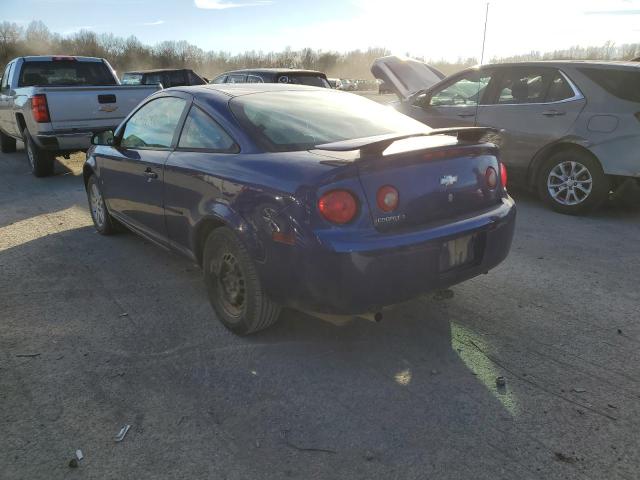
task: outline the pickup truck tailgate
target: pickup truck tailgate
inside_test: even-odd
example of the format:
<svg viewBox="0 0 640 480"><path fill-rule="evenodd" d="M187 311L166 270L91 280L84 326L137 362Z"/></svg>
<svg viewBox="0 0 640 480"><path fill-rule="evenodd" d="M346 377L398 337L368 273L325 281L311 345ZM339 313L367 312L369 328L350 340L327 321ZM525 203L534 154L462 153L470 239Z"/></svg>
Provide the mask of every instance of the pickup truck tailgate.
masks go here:
<svg viewBox="0 0 640 480"><path fill-rule="evenodd" d="M114 128L145 98L160 88L156 86L114 86L110 87L49 87L42 90L46 95L52 127L56 131L90 131L94 129Z"/></svg>

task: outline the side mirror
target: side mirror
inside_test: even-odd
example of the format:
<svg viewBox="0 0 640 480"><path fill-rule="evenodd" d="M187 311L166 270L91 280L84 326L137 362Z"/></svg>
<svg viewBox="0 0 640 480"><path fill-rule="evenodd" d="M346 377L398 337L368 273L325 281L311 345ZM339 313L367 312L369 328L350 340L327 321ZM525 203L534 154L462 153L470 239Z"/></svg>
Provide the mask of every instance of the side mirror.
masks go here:
<svg viewBox="0 0 640 480"><path fill-rule="evenodd" d="M110 146L113 145L114 137L114 131L108 130L94 134L91 140L91 144L94 145Z"/></svg>

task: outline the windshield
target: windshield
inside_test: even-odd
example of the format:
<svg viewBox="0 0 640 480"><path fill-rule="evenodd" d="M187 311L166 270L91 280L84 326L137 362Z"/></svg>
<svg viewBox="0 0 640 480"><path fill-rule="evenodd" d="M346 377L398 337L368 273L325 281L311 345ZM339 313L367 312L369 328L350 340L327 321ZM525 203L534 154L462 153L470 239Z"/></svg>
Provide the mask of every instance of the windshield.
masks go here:
<svg viewBox="0 0 640 480"><path fill-rule="evenodd" d="M143 74L139 73L125 73L122 79L121 83L124 85L140 85L142 84Z"/></svg>
<svg viewBox="0 0 640 480"><path fill-rule="evenodd" d="M72 86L76 85L91 86L116 85L117 83L110 70L104 62L86 62L75 60L55 60L51 61L36 61L24 62L19 81L19 86Z"/></svg>
<svg viewBox="0 0 640 480"><path fill-rule="evenodd" d="M316 75L300 74L286 74L278 77L278 83L282 83L297 84L320 87L326 88L330 88L330 84L324 77Z"/></svg>
<svg viewBox="0 0 640 480"><path fill-rule="evenodd" d="M240 122L256 139L259 143L271 151L290 151L311 149L320 144L393 133L403 134L430 131L428 127L390 108L361 97L332 90L325 91L292 91L266 92L240 96L231 100L230 107Z"/></svg>

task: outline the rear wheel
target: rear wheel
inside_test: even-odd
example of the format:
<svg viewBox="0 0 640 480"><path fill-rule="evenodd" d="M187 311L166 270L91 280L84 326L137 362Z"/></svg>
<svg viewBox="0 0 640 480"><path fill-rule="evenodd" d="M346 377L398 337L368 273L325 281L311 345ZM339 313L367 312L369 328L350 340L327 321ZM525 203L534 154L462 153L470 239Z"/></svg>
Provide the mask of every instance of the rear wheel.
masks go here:
<svg viewBox="0 0 640 480"><path fill-rule="evenodd" d="M567 150L552 154L544 164L538 182L538 191L542 200L555 210L561 213L574 215L585 213L598 206L606 200L610 187L609 179L604 173L598 161L589 154L575 150Z"/></svg>
<svg viewBox="0 0 640 480"><path fill-rule="evenodd" d="M3 153L12 153L16 151L16 141L14 138L7 135L0 131L0 151Z"/></svg>
<svg viewBox="0 0 640 480"><path fill-rule="evenodd" d="M91 175L87 183L86 187L90 210L93 222L96 229L101 235L110 235L116 232L116 221L112 218L107 209L102 193L95 175Z"/></svg>
<svg viewBox="0 0 640 480"><path fill-rule="evenodd" d="M281 308L264 293L256 270L247 250L230 229L222 227L213 231L209 236L205 244L203 255L203 263L204 277L210 301L219 319L226 328L239 335L244 335L256 332L272 325L278 320Z"/></svg>
<svg viewBox="0 0 640 480"><path fill-rule="evenodd" d="M37 177L43 177L52 175L54 171L54 155L50 152L40 148L36 145L26 128L23 130L23 140L33 175Z"/></svg>

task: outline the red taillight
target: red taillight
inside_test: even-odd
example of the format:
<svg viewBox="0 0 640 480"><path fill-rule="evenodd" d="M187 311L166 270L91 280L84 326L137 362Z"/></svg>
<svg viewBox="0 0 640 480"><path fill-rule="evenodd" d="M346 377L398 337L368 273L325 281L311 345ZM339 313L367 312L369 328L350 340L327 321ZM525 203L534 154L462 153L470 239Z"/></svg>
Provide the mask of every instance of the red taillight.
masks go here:
<svg viewBox="0 0 640 480"><path fill-rule="evenodd" d="M385 212L390 212L396 209L398 205L399 201L399 193L393 186L387 185L380 188L377 193L377 204L380 209Z"/></svg>
<svg viewBox="0 0 640 480"><path fill-rule="evenodd" d="M357 201L353 194L345 190L333 190L324 194L318 201L318 208L322 216L327 220L333 223L340 224L345 224L351 221L355 216L357 212Z"/></svg>
<svg viewBox="0 0 640 480"><path fill-rule="evenodd" d="M54 56L53 58L52 56L52 61L75 61L77 60L76 57L70 56Z"/></svg>
<svg viewBox="0 0 640 480"><path fill-rule="evenodd" d="M507 179L508 179L506 166L501 161L500 166L500 174L501 182L503 189L507 189Z"/></svg>
<svg viewBox="0 0 640 480"><path fill-rule="evenodd" d="M37 94L32 97L31 104L31 108L33 117L35 121L39 123L43 123L50 122L50 118L48 108L46 94Z"/></svg>
<svg viewBox="0 0 640 480"><path fill-rule="evenodd" d="M485 177L487 185L489 189L495 189L497 186L498 180L498 176L496 170L492 167L488 167L485 173Z"/></svg>

